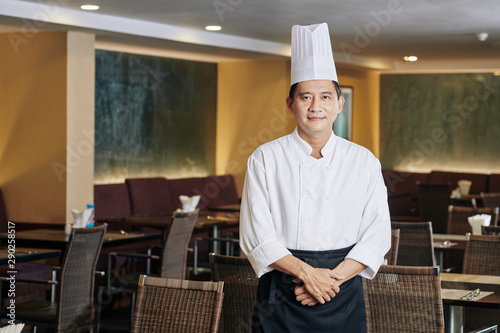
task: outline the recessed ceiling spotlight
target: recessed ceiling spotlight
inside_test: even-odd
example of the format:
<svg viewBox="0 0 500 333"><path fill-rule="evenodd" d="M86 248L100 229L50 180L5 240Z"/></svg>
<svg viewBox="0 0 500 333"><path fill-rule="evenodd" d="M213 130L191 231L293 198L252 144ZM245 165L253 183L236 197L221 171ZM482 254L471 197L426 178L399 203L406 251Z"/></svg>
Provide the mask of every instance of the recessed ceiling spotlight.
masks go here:
<svg viewBox="0 0 500 333"><path fill-rule="evenodd" d="M99 6L97 5L82 5L81 8L83 10L90 10L88 11L98 10L99 8Z"/></svg>
<svg viewBox="0 0 500 333"><path fill-rule="evenodd" d="M221 26L215 25L209 25L205 27L206 30L211 31L217 31L221 30Z"/></svg>
<svg viewBox="0 0 500 333"><path fill-rule="evenodd" d="M486 40L488 37L489 36L487 32L480 32L482 33L477 33L476 36L478 40L482 42L486 41Z"/></svg>
<svg viewBox="0 0 500 333"><path fill-rule="evenodd" d="M409 62L414 62L418 60L418 57L416 56L405 56L404 59L404 61Z"/></svg>

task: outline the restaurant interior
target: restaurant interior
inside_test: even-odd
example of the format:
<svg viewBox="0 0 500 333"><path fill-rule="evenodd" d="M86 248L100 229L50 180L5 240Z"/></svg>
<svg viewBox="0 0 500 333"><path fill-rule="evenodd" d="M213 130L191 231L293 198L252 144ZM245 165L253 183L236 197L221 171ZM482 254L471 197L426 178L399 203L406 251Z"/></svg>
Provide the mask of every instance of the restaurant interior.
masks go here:
<svg viewBox="0 0 500 333"><path fill-rule="evenodd" d="M176 317L173 302L184 304L193 317L170 324L162 323L162 332L250 332L257 277L238 245L239 207L248 157L260 145L292 132L297 124L284 103L290 87L290 28L294 25L328 22L338 78L346 103L334 130L337 135L367 148L380 160L391 214L392 247L377 278L364 282L368 332L410 332L407 325L417 332L494 332L500 323L500 238L499 223L500 189L500 29L500 2L488 0L477 3L466 1L360 1L340 4L325 0L306 5L298 0L248 1L238 0L141 2L117 0L76 1L3 0L0 9L0 236L2 252L2 325L25 323L24 332L38 326L37 332L71 332L83 329L104 332L153 332L149 305L162 310L152 317ZM197 291L204 305L190 304L186 297L151 300L150 295L166 289ZM87 228L70 227L90 211L94 222ZM189 205L181 197L200 197L192 209L178 212ZM85 4L101 6L92 12L79 8ZM395 310L389 306L396 298L402 302ZM217 25L221 31L208 31L205 27Z"/></svg>

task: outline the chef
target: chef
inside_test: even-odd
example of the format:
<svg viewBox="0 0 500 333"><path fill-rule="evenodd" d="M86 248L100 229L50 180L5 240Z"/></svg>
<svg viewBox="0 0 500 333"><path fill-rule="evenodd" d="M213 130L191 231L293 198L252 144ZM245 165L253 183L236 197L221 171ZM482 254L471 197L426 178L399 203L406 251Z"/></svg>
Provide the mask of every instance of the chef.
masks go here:
<svg viewBox="0 0 500 333"><path fill-rule="evenodd" d="M240 245L260 279L252 326L253 332L366 332L365 309L361 278L373 278L384 261L384 256L390 247L390 221L386 191L379 161L365 148L336 136L331 128L344 103L337 78L327 23L306 26L292 26L291 89L285 103L297 122L294 132L258 147L249 158L242 197L240 221Z"/></svg>

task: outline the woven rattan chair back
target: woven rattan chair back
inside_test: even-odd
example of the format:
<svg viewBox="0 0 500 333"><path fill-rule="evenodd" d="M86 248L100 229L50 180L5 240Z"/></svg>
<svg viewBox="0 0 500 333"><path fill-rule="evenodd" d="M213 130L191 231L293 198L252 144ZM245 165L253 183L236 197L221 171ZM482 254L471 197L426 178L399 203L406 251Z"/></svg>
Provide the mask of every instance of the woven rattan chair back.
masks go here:
<svg viewBox="0 0 500 333"><path fill-rule="evenodd" d="M439 273L438 267L416 267L383 265L373 280L363 278L363 285L367 319L367 333L402 332L408 333L419 332L444 332L444 322Z"/></svg>
<svg viewBox="0 0 500 333"><path fill-rule="evenodd" d="M469 274L488 275L493 275L500 276L500 236L488 235L475 235L467 234L464 256L463 269L463 273Z"/></svg>
<svg viewBox="0 0 500 333"><path fill-rule="evenodd" d="M215 333L218 329L223 300L223 282L199 281L182 280L152 277L141 275L139 284L136 304L131 332L140 333L162 333L166 332L187 333Z"/></svg>
<svg viewBox="0 0 500 333"><path fill-rule="evenodd" d="M475 235L467 234L464 256L463 267L463 273L482 275L500 275L500 249L500 236L488 235ZM500 323L500 319L499 310L493 309L474 308L464 307L465 331L469 331L483 326Z"/></svg>
<svg viewBox="0 0 500 333"><path fill-rule="evenodd" d="M478 214L486 214L491 215L491 224L494 225L498 219L499 209L498 207L492 208L481 208L465 207L449 205L448 217L447 234L458 234L463 235L467 233L471 233L472 229L467 218Z"/></svg>
<svg viewBox="0 0 500 333"><path fill-rule="evenodd" d="M176 279L185 279L188 247L198 215L198 209L193 212L180 214L174 214L172 223L162 249L162 258L160 266L160 277Z"/></svg>
<svg viewBox="0 0 500 333"><path fill-rule="evenodd" d="M396 265L399 245L400 231L400 229L392 229L391 234L391 249L386 253L385 258L387 261L387 265Z"/></svg>
<svg viewBox="0 0 500 333"><path fill-rule="evenodd" d="M408 266L435 266L432 227L431 222L391 222L391 229L400 229L399 243L397 257L397 265Z"/></svg>
<svg viewBox="0 0 500 333"><path fill-rule="evenodd" d="M247 258L218 255L211 253L209 257L211 266L212 278L213 281L223 281L225 286L224 291L225 296L219 332L231 333L235 332L246 333L251 333L252 314L254 309L256 298L257 288L259 280Z"/></svg>
<svg viewBox="0 0 500 333"><path fill-rule="evenodd" d="M94 285L95 277L95 270L107 225L106 224L90 228L78 228L74 229L67 246L62 262L59 279L59 286L57 295L58 303L58 332L68 332L77 331L77 327L91 327L94 315L93 306Z"/></svg>

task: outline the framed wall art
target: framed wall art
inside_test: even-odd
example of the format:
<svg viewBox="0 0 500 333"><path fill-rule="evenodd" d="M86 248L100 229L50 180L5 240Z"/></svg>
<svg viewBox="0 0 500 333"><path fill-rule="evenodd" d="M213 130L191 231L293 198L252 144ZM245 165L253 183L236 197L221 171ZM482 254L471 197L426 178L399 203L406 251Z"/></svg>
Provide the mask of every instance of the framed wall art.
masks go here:
<svg viewBox="0 0 500 333"><path fill-rule="evenodd" d="M338 115L333 125L333 129L335 134L340 137L350 140L352 139L352 108L353 88L346 86L341 86L342 96L344 97L345 101L342 112Z"/></svg>

